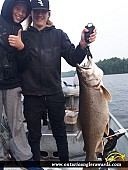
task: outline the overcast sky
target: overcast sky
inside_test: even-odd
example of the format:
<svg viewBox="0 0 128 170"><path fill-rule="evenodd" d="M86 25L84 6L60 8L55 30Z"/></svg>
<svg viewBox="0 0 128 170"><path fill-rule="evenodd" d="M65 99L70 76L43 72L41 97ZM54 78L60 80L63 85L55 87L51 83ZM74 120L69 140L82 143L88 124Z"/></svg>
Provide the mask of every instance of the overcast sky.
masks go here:
<svg viewBox="0 0 128 170"><path fill-rule="evenodd" d="M75 44L75 46L79 43L81 34L81 32L87 23L92 22L95 26L97 30L97 37L95 41L90 46L91 51L93 55L94 61L97 62L100 60L107 59L113 57L128 58L128 41L127 43L128 35L128 0L73 0L49 0L50 2L51 15L51 19L56 27L56 28L60 28L65 32L67 33L71 41L71 42ZM67 71L75 69L73 68L67 64L63 59L62 61L62 71ZM0 7L2 4L3 0L0 0ZM86 58L84 61L86 62Z"/></svg>

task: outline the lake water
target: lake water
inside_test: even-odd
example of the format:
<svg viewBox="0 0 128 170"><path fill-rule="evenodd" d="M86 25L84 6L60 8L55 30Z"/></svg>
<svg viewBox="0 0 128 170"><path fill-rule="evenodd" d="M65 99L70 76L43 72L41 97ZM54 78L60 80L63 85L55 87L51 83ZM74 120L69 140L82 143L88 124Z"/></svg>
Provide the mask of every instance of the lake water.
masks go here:
<svg viewBox="0 0 128 170"><path fill-rule="evenodd" d="M124 128L128 128L128 74L115 74L111 75L105 75L103 76L103 80L104 86L108 89L112 96L112 100L109 104L109 107L110 111L116 118L121 124ZM65 77L67 78L63 78L61 79L65 81L69 84L73 84L73 77Z"/></svg>

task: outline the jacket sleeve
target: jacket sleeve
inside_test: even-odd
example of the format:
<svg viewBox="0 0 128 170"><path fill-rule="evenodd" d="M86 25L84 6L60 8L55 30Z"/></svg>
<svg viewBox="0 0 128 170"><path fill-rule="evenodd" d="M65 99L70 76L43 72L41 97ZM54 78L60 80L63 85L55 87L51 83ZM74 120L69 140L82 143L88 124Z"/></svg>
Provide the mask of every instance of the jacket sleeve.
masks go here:
<svg viewBox="0 0 128 170"><path fill-rule="evenodd" d="M65 34L62 30L61 36L62 40L61 38L61 46L62 50L61 54L63 58L67 61L67 63L74 67L75 67L77 63L80 64L84 59L87 54L87 50L86 48L84 49L81 48L80 44L75 48L74 44L72 44L69 38L66 33Z"/></svg>

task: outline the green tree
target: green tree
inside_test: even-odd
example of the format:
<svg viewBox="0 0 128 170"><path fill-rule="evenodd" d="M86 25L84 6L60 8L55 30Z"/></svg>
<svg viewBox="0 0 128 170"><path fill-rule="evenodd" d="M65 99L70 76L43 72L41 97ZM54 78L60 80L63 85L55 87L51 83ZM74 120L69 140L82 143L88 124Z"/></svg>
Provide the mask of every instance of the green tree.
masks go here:
<svg viewBox="0 0 128 170"><path fill-rule="evenodd" d="M109 59L100 60L96 63L98 67L102 69L105 75L106 74L119 74L128 73L128 57L126 60L125 58L121 59L116 57L113 57ZM62 72L62 75L60 76L65 77L73 77L75 73L75 72L76 71L72 70L68 72ZM83 66L84 67L87 65L84 63Z"/></svg>

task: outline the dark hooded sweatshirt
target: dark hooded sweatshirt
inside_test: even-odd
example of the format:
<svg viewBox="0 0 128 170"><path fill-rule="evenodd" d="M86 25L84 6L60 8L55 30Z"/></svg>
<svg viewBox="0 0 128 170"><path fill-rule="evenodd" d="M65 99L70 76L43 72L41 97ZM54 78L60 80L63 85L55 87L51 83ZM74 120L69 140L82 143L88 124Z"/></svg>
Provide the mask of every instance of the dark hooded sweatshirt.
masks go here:
<svg viewBox="0 0 128 170"><path fill-rule="evenodd" d="M63 92L62 91L61 82L61 57L62 57L66 60L68 64L75 67L77 63L81 63L84 59L87 53L87 49L82 49L80 45L78 45L75 49L75 47L71 42L68 37L66 33L65 33L60 29L56 29L55 26L51 25L46 27L42 30L40 30L40 31L35 28L31 26L28 30L23 32L23 41L27 50L28 48L28 56L25 58L29 60L29 62L28 67L22 75L21 83L22 85L23 94L26 95L39 95L37 96L46 95L52 95Z"/></svg>
<svg viewBox="0 0 128 170"><path fill-rule="evenodd" d="M15 88L20 86L20 73L18 67L18 62L20 62L19 56L18 55L18 51L14 48L10 46L8 42L8 38L10 34L17 35L18 31L18 30L22 28L21 24L16 24L18 23L13 22L12 12L14 4L14 3L20 1L18 0L5 0L1 11L0 20L0 90L3 90ZM27 3L28 7L28 14L26 17L29 15L31 9L29 0L22 0L25 1Z"/></svg>

